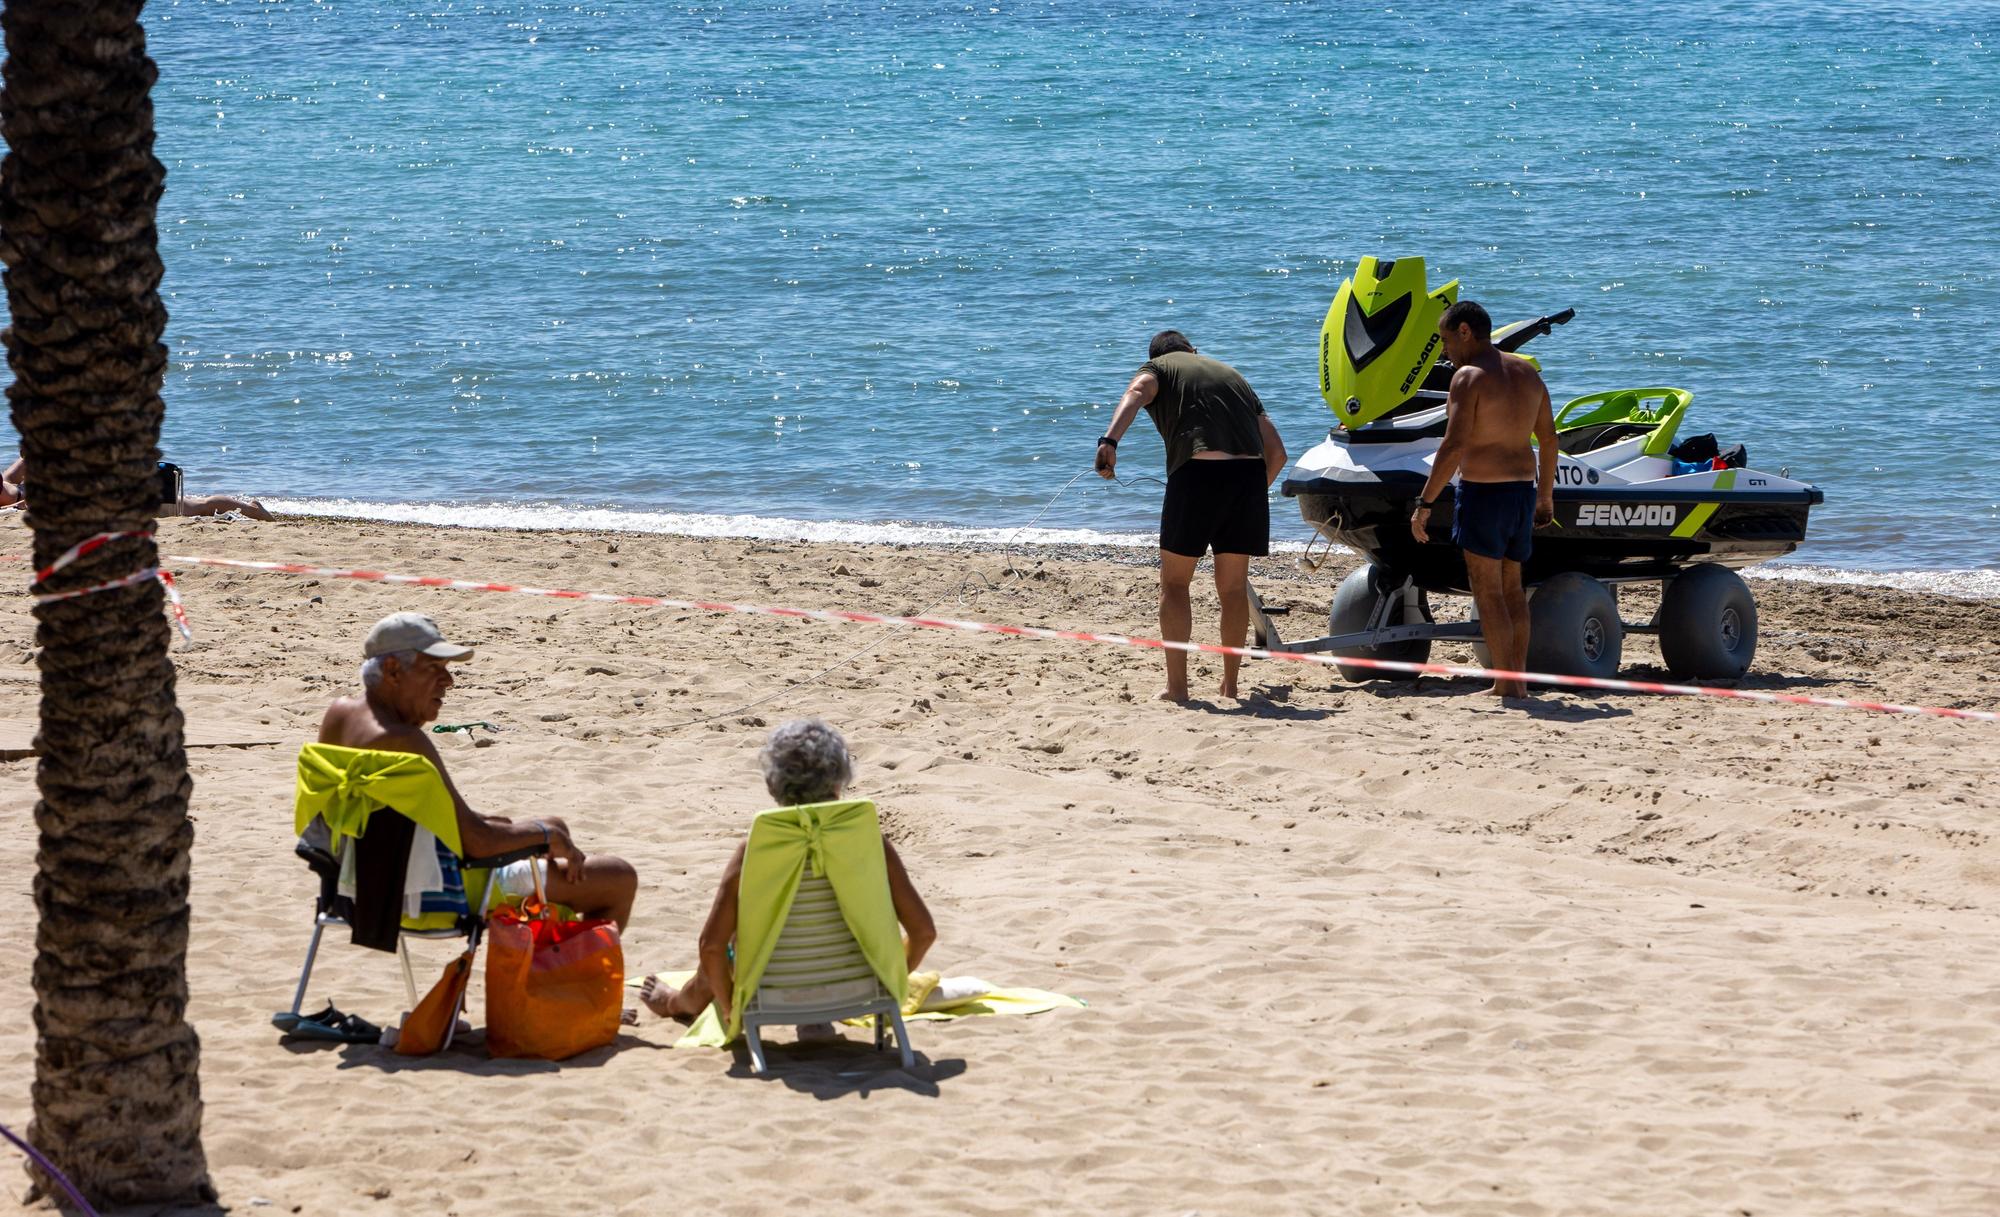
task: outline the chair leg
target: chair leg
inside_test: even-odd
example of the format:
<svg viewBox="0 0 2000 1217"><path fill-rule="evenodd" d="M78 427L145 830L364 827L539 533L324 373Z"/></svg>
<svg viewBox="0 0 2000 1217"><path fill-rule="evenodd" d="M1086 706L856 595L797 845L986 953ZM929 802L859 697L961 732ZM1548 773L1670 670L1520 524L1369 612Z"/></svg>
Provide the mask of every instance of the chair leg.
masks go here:
<svg viewBox="0 0 2000 1217"><path fill-rule="evenodd" d="M874 1019L875 1045L878 1052L885 1048L886 1021L883 1014L877 1013Z"/></svg>
<svg viewBox="0 0 2000 1217"><path fill-rule="evenodd" d="M914 1067L915 1061L906 1025L901 1013L898 1009L890 1014L894 1024L896 1038L900 1054L902 1068L909 1069Z"/></svg>
<svg viewBox="0 0 2000 1217"><path fill-rule="evenodd" d="M410 954L407 948L407 939L399 933L397 941L397 947L408 999L406 1009L414 1010L418 999Z"/></svg>
<svg viewBox="0 0 2000 1217"><path fill-rule="evenodd" d="M487 886L483 895L478 916L473 919L467 930L467 969L471 969L476 963L478 950L482 936L493 887L493 878L489 875ZM455 1037L456 1029L469 994L470 976L462 986L452 1012L441 1050L449 1048Z"/></svg>
<svg viewBox="0 0 2000 1217"><path fill-rule="evenodd" d="M761 1075L767 1072L767 1066L756 1021L746 1018L744 1024L744 1034L749 1055L750 1055L753 1074Z"/></svg>
<svg viewBox="0 0 2000 1217"><path fill-rule="evenodd" d="M289 1013L295 1017L300 1014L312 970L315 962L317 950L325 927L318 920L316 915L314 928Z"/></svg>

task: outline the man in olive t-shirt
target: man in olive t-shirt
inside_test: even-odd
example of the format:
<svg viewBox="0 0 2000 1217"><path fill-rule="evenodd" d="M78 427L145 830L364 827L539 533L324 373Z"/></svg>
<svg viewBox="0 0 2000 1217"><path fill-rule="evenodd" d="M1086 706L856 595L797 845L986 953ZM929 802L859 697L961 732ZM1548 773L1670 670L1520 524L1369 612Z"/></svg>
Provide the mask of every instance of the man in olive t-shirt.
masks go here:
<svg viewBox="0 0 2000 1217"><path fill-rule="evenodd" d="M1192 634L1190 587L1200 557L1213 550L1215 582L1221 608L1221 643L1242 647L1248 627L1248 559L1269 554L1268 488L1285 466L1286 455L1279 435L1247 381L1229 365L1200 355L1182 333L1167 329L1152 338L1148 359L1128 386L1096 451L1096 471L1108 480L1116 477L1116 445L1142 408L1148 412L1166 444L1168 478L1161 519L1160 629L1164 640L1186 642ZM1178 703L1188 700L1186 651L1166 650L1167 686L1160 698ZM1226 655L1220 696L1236 699L1239 658Z"/></svg>

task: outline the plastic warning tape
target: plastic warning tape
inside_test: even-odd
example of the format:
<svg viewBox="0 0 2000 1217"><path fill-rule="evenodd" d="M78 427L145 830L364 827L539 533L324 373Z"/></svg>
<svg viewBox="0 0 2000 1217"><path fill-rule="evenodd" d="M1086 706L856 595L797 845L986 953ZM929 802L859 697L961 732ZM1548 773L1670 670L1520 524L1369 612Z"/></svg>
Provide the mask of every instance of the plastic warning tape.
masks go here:
<svg viewBox="0 0 2000 1217"><path fill-rule="evenodd" d="M1521 681L1554 686L1672 696L1688 696L1992 722L2000 722L1999 712L1668 683L1489 669L1475 666L1383 660L1156 639L1148 637L947 619L568 590L436 576L419 576L362 569L188 555L168 555L166 563L399 585L524 595L598 603L943 630L1284 661L1405 673ZM35 596L37 605L114 589L157 577L164 585L180 632L190 638L187 618L170 572L159 568L149 568L91 587ZM36 584L112 540L152 536L144 531L98 534L74 546L37 574Z"/></svg>
<svg viewBox="0 0 2000 1217"><path fill-rule="evenodd" d="M956 631L1026 638L1296 662L1416 674L1516 680L1548 685L1671 696L1688 696L1994 722L2000 722L1996 712L1680 684L1497 670L1474 666L1380 660L1164 640L1118 634L826 609L812 609L556 589L436 576L420 576L361 569L328 568L296 563L259 561L172 554L164 561L177 566L201 566L401 585L532 596L609 604Z"/></svg>
<svg viewBox="0 0 2000 1217"><path fill-rule="evenodd" d="M143 568L127 575L82 588L53 593L35 593L34 604L41 605L118 589L157 579L163 587L175 624L185 643L193 642L190 623L172 574L157 566ZM154 534L149 531L121 531L96 534L72 546L36 574L35 585L40 585L56 574L97 549L120 539L150 539Z"/></svg>

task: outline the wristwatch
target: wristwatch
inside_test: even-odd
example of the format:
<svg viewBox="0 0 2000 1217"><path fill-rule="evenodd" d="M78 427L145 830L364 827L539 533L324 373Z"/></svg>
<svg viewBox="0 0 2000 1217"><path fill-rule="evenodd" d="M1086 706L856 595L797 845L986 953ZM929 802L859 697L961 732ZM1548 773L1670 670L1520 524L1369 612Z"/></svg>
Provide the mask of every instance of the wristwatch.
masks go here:
<svg viewBox="0 0 2000 1217"><path fill-rule="evenodd" d="M1436 498L1428 501L1420 499L1417 504L1417 509L1427 511L1433 509L1438 501Z"/></svg>
<svg viewBox="0 0 2000 1217"><path fill-rule="evenodd" d="M1098 445L1108 445L1116 449L1118 445L1118 440L1107 434L1100 437L1098 441Z"/></svg>

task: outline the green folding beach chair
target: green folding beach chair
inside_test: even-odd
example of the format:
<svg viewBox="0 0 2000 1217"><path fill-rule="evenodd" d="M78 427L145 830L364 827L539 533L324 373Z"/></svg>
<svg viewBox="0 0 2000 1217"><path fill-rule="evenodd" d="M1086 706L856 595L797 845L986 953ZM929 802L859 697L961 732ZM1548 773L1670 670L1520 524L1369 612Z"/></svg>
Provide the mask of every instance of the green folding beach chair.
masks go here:
<svg viewBox="0 0 2000 1217"><path fill-rule="evenodd" d="M492 899L491 871L510 863L545 856L549 847L541 843L495 856L465 857L459 840L455 808L441 776L427 758L411 754L358 749L314 743L300 749L294 816L299 839L295 850L319 879L311 938L289 1010L272 1015L272 1024L291 1034L310 1021L300 1013L324 930L352 924L353 900L340 893L340 877L356 844L376 817L385 814L403 817L428 830L450 855L442 891L426 894L420 914L401 917L395 941L411 1009L419 1001L406 939L467 940L467 956L476 954ZM463 1002L462 993L443 1043L449 1047Z"/></svg>
<svg viewBox="0 0 2000 1217"><path fill-rule="evenodd" d="M884 1048L887 1029L892 1025L903 1067L915 1064L901 1008L908 985L904 948L889 889L885 856L875 806L866 800L775 809L758 814L750 829L739 885L735 996L727 1039L743 1031L755 1074L768 1070L759 1032L763 1026L816 1024L873 1015L877 1049Z"/></svg>

